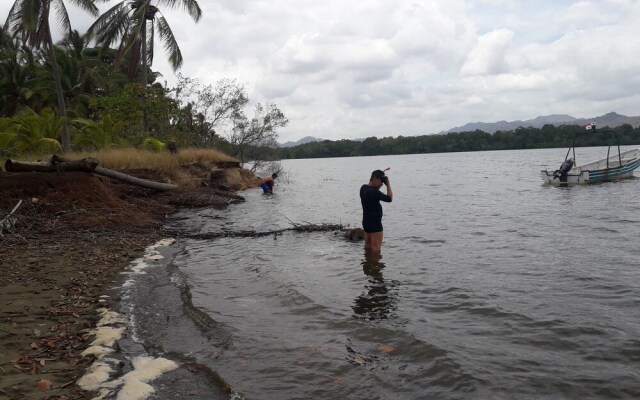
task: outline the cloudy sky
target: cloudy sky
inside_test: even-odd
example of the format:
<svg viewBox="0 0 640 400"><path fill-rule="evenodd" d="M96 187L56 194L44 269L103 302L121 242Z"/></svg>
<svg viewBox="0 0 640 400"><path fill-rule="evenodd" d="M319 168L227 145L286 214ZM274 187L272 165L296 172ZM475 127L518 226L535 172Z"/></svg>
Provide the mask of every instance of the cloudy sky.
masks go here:
<svg viewBox="0 0 640 400"><path fill-rule="evenodd" d="M179 42L185 61L180 73L211 84L222 78L236 79L247 87L251 102L276 103L290 119L290 124L280 131L281 142L311 136L331 139L433 134L470 122L527 119L550 114L569 114L575 117L593 117L612 111L632 116L640 114L640 0L568 1L564 0L198 0L204 17L195 24L183 10L163 11ZM161 72L170 87L177 81L158 47L153 68ZM72 25L82 32L92 21L91 17L78 11L72 11ZM5 20L11 1L1 0L0 19ZM101 10L117 3L111 0Z"/></svg>

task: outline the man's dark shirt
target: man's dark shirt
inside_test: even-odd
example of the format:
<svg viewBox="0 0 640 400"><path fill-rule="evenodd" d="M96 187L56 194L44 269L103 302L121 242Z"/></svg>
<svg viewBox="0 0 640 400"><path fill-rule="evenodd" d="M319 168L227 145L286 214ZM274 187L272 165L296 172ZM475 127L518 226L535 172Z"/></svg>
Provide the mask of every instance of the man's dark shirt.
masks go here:
<svg viewBox="0 0 640 400"><path fill-rule="evenodd" d="M360 195L363 212L363 224L367 232L367 226L374 226L373 231L378 231L377 225L380 225L380 231L382 230L381 221L383 214L382 206L379 201L390 202L393 200L387 195L382 193L379 189L365 184L360 188Z"/></svg>

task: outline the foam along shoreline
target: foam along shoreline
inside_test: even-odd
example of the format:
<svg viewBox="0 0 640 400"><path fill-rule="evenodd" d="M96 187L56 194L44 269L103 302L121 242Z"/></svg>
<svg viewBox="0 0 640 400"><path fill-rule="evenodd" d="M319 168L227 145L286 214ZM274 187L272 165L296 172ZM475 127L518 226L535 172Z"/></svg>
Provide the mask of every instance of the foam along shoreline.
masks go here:
<svg viewBox="0 0 640 400"><path fill-rule="evenodd" d="M96 336L90 346L81 355L97 357L86 374L77 381L81 389L98 392L98 396L93 399L98 400L116 394L116 400L143 400L156 391L149 383L163 374L178 368L178 364L165 358L142 355L134 357L131 361L133 369L122 376L118 376L117 372L120 368L121 361L109 356L116 351L115 345L118 340L122 339L130 324L130 318L107 308L97 309L101 317L93 332ZM160 247L171 245L174 241L173 239L163 239L145 249L144 256L134 260L123 274L134 275L147 273L143 270L149 267L148 261L159 260L165 258L156 250ZM133 284L133 278L128 278L121 288L125 288Z"/></svg>

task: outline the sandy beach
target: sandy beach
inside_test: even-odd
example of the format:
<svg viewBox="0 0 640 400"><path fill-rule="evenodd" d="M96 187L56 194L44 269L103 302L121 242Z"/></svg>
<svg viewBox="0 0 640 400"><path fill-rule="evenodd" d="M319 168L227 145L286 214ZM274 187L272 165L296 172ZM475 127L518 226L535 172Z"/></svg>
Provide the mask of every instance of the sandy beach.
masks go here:
<svg viewBox="0 0 640 400"><path fill-rule="evenodd" d="M6 219L0 240L0 348L0 398L17 399L72 399L91 398L95 395L81 389L76 383L94 360L94 356L82 357L82 353L94 339L93 330L99 318L98 308L118 309L117 287L122 284L121 272L151 244L174 234L163 229L163 219L180 207L191 206L224 207L243 198L231 192L212 189L207 166L191 166L182 170L181 189L161 193L81 172L51 173L1 173L0 178L0 220ZM203 379L198 379L199 367L192 365L182 365L172 379L191 380L184 388L192 399L205 394ZM223 186L242 189L256 185L256 178L246 170L228 169ZM167 182L167 177L152 170L126 171L138 177ZM7 219L10 212L21 201L20 207Z"/></svg>

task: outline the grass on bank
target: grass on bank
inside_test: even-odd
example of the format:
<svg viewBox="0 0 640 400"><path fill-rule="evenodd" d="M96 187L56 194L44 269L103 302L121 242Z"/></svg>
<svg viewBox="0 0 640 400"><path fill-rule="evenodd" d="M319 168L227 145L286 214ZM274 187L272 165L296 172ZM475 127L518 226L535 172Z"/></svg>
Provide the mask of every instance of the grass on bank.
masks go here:
<svg viewBox="0 0 640 400"><path fill-rule="evenodd" d="M149 168L163 170L168 170L183 164L198 163L206 164L221 161L238 161L230 156L217 150L209 149L186 148L179 150L177 154L172 154L168 152L157 152L146 150L130 148L123 149L106 150L95 152L77 152L67 153L65 156L72 159L79 159L87 157L93 157L100 161L101 166L112 169Z"/></svg>
<svg viewBox="0 0 640 400"><path fill-rule="evenodd" d="M238 160L222 152L216 150L210 149L188 148L180 149L177 154L172 154L168 152L156 152L148 150L129 148L117 149L97 151L87 151L66 153L64 156L71 159L79 159L87 157L92 157L100 161L100 165L106 168L117 170L141 168L147 168L165 171L171 170L180 165L195 163L208 164L220 161L236 161ZM12 158L26 161L29 160L33 161L45 157L41 155L30 154ZM0 159L3 167L6 159Z"/></svg>

